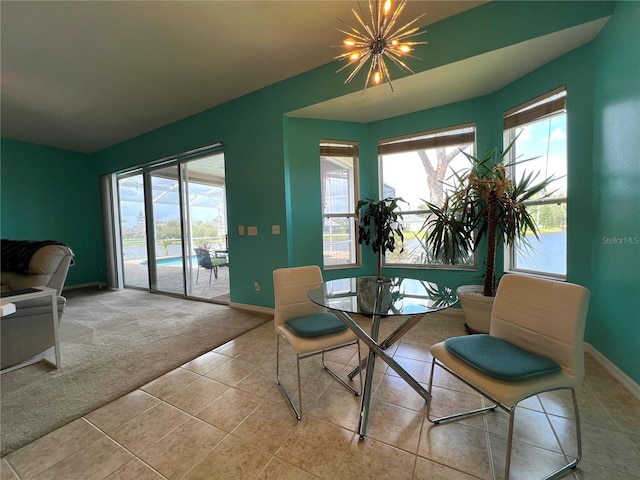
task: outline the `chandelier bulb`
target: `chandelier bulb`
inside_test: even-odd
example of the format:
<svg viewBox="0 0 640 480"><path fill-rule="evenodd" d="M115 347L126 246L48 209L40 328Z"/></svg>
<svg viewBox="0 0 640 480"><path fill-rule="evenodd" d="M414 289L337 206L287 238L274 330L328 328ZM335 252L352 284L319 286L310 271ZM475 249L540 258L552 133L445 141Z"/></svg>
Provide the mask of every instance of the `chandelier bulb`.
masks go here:
<svg viewBox="0 0 640 480"><path fill-rule="evenodd" d="M387 16L391 10L392 4L391 0L386 0L383 9L384 15Z"/></svg>

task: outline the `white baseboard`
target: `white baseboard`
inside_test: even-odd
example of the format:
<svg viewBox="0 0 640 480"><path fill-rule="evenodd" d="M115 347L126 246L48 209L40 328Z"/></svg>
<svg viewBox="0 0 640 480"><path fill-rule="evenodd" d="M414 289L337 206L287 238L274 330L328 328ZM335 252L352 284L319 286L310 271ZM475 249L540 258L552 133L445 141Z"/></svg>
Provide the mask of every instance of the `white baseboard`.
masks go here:
<svg viewBox="0 0 640 480"><path fill-rule="evenodd" d="M69 290L73 290L83 288L98 286L100 288L105 288L106 284L102 282L91 282L87 283L81 284L67 286L66 284L63 288L63 291Z"/></svg>
<svg viewBox="0 0 640 480"><path fill-rule="evenodd" d="M633 395L636 399L640 400L640 386L613 363L590 344L585 342L584 346L587 353L588 353Z"/></svg>
<svg viewBox="0 0 640 480"><path fill-rule="evenodd" d="M254 305L230 302L228 307L249 311L268 314L273 315L275 310L272 308L257 306Z"/></svg>

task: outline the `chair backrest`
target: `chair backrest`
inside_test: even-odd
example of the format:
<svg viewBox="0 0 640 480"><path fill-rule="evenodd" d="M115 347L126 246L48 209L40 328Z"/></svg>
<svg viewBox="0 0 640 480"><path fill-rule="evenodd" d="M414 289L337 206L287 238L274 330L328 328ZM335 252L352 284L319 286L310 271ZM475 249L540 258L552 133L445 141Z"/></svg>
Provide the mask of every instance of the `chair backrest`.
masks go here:
<svg viewBox="0 0 640 480"><path fill-rule="evenodd" d="M514 274L508 274L503 277L498 287L492 312L490 334L504 339L522 348L550 358L560 365L564 372L575 376L581 381L584 376L584 359L583 344L585 325L589 302L590 292L584 287L574 284Z"/></svg>
<svg viewBox="0 0 640 480"><path fill-rule="evenodd" d="M323 281L321 270L317 265L299 267L283 268L274 270L273 274L275 303L274 324L277 326L282 325L287 319L304 316L326 311L324 308L310 301L307 296L307 292L311 289L321 285Z"/></svg>
<svg viewBox="0 0 640 480"><path fill-rule="evenodd" d="M211 268L213 267L209 250L202 248L196 247L194 249L197 257L198 265L205 268Z"/></svg>

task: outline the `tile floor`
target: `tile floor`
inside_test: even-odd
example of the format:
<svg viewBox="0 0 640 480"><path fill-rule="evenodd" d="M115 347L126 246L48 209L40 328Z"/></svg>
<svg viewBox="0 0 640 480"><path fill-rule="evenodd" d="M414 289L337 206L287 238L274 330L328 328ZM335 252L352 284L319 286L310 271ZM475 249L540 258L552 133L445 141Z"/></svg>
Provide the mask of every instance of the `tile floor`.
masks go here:
<svg viewBox="0 0 640 480"><path fill-rule="evenodd" d="M423 400L380 361L376 366L375 391L367 439L359 441L356 434L358 399L320 370L318 356L303 361L303 419L298 423L275 383L275 338L272 323L267 323L16 451L2 458L0 479L98 480L137 479L258 479L382 479L445 480L502 479L507 414L499 412L433 427L425 418ZM578 468L563 477L575 480L640 479L640 403L588 355L586 381L578 391L583 431L583 459ZM542 478L574 451L568 394L547 394L527 402L518 412L512 478L525 479ZM427 382L430 368L429 344L464 332L459 315L434 314L426 318L391 349L396 359L421 382ZM436 375L433 408L436 414L448 412L457 407L482 404L482 399L442 372ZM356 348L331 352L332 366L343 371L356 363ZM295 392L295 361L292 351L283 351L282 364L291 390ZM397 320L384 321L384 330L391 331Z"/></svg>

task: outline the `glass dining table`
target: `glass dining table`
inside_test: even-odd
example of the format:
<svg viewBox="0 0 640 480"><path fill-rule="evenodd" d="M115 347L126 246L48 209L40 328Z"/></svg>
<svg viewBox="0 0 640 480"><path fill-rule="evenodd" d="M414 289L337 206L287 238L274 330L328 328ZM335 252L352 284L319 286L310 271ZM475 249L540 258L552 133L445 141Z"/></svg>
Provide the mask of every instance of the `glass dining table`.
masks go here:
<svg viewBox="0 0 640 480"><path fill-rule="evenodd" d="M427 403L431 398L430 393L384 350L396 342L420 321L424 315L446 309L456 303L458 299L453 289L427 281L411 278L400 278L353 277L332 280L324 282L319 287L309 290L308 297L311 301L334 312L369 348L369 355L348 374L351 379L362 370L366 368L364 385L362 395L358 432L361 440L365 438L366 434L372 391L372 381L376 358L380 358L414 389ZM380 324L382 319L388 317L405 317L399 326L384 339L379 341ZM371 332L366 331L351 317L352 313L371 316Z"/></svg>

